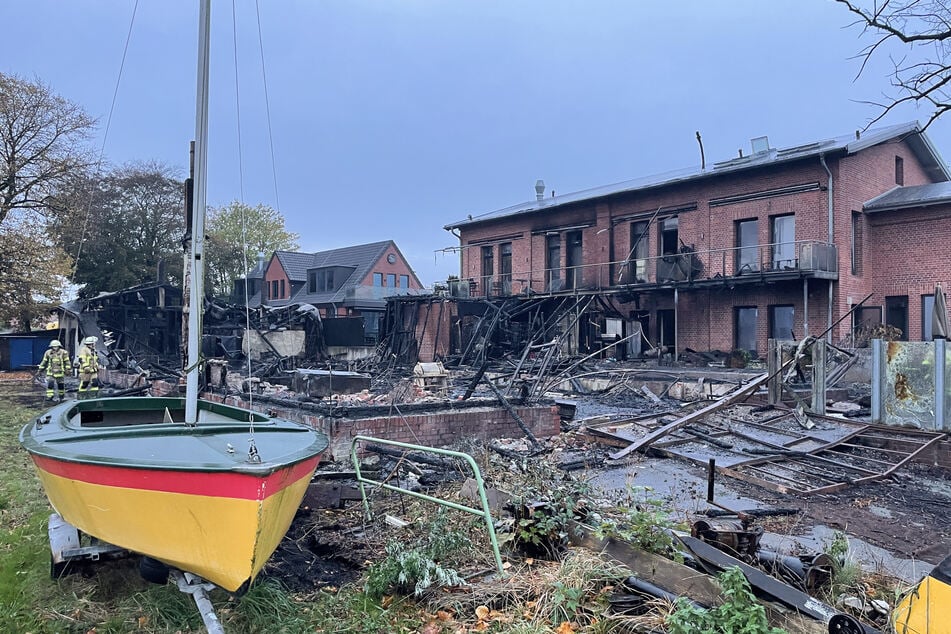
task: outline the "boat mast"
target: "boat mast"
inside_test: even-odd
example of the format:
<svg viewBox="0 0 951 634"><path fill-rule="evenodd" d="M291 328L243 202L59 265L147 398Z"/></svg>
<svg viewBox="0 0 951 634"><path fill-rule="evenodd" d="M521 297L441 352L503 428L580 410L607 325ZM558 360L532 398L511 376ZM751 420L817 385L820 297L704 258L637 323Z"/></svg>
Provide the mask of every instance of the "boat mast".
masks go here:
<svg viewBox="0 0 951 634"><path fill-rule="evenodd" d="M203 261L206 202L207 176L208 108L210 39L210 20L211 0L201 0L199 12L198 56L195 146L195 179L193 191L193 212L191 245L186 390L185 424L197 423L197 407L200 367L203 304L204 298L204 265Z"/></svg>

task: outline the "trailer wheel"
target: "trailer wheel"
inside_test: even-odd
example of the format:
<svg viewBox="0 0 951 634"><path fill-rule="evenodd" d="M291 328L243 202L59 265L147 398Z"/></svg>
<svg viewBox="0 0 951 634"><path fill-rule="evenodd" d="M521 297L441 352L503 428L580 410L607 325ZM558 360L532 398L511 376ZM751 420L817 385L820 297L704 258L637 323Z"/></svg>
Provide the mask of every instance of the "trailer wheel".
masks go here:
<svg viewBox="0 0 951 634"><path fill-rule="evenodd" d="M152 583L163 585L167 583L169 575L169 567L160 561L146 556L142 556L139 561L139 572L143 579Z"/></svg>

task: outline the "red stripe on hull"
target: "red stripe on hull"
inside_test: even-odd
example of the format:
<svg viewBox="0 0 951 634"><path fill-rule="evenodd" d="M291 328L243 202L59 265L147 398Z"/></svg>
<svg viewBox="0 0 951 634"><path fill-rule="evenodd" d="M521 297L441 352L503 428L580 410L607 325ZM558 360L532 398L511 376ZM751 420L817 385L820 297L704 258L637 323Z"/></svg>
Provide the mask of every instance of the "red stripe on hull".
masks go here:
<svg viewBox="0 0 951 634"><path fill-rule="evenodd" d="M228 472L167 470L88 464L61 461L33 454L33 459L38 468L51 474L70 479L98 485L174 493L252 500L262 500L276 493L309 474L316 466L320 456L312 457L264 476Z"/></svg>

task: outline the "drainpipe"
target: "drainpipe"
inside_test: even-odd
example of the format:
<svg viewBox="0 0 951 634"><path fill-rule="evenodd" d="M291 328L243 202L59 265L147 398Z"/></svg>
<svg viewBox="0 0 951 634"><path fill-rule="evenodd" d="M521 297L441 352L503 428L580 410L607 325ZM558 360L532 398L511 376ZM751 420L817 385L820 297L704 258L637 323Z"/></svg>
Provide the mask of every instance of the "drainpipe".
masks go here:
<svg viewBox="0 0 951 634"><path fill-rule="evenodd" d="M826 163L824 154L819 154L820 163L825 170L828 176L828 241L830 245L833 244L834 236L834 211L833 196L834 192L833 185L833 175ZM827 326L826 340L832 342L833 286L833 279L828 280Z"/></svg>
<svg viewBox="0 0 951 634"><path fill-rule="evenodd" d="M457 229L454 228L449 229L450 233L456 237L459 241L459 278L461 284L462 276L463 254L463 247L461 238L461 234L457 233Z"/></svg>

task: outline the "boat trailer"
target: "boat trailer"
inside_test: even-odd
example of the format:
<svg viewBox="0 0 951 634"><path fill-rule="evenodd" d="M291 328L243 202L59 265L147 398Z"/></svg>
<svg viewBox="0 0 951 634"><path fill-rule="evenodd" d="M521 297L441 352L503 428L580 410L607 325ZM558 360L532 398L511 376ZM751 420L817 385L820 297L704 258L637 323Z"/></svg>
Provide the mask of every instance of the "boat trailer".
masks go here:
<svg viewBox="0 0 951 634"><path fill-rule="evenodd" d="M87 545L83 545L83 534L74 526L65 521L59 514L51 513L48 523L48 532L51 551L51 559L50 574L53 579L58 579L70 573L71 565L82 562L96 562L106 559L116 559L137 554L117 546L103 542L91 536L86 536ZM174 569L169 569L167 573L175 582L179 590L183 593L191 595L196 604L208 634L224 634L224 630L207 593L216 586L195 575Z"/></svg>

